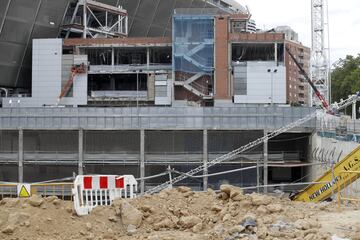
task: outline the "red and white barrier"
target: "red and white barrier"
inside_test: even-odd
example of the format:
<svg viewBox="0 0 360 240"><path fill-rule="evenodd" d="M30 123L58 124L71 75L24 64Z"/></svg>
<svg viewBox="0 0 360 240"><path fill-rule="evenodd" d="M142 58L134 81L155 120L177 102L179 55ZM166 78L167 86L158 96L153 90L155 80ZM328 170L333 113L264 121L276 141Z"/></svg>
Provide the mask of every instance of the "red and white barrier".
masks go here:
<svg viewBox="0 0 360 240"><path fill-rule="evenodd" d="M74 197L74 206L76 213L80 216L89 214L91 210L97 206L104 205L111 205L113 201L118 198L134 198L137 191L137 182L133 175L125 175L121 176L111 175L78 175L75 179L74 184L74 188L72 189Z"/></svg>

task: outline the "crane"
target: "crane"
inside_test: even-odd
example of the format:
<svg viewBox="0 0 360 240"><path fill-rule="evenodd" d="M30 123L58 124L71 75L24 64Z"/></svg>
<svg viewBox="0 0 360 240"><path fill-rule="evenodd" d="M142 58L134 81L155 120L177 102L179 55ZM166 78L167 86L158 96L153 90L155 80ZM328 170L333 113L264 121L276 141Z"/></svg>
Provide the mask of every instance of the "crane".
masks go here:
<svg viewBox="0 0 360 240"><path fill-rule="evenodd" d="M305 77L308 83L311 87L314 92L322 104L323 107L328 113L333 114L333 110L330 107L324 96L323 96L312 81L306 72L300 64L295 57L291 52L287 46L285 49L296 65L299 69L301 74Z"/></svg>

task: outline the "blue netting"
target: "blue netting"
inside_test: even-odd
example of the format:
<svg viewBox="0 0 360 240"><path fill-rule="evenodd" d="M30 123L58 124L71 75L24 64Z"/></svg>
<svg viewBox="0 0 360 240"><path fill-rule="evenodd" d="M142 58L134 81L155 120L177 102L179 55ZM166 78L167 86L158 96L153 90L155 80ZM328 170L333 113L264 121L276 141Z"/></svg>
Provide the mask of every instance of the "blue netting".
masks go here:
<svg viewBox="0 0 360 240"><path fill-rule="evenodd" d="M175 15L173 22L173 53L174 59L173 63L175 72L186 74L197 74L195 73L203 72L212 77L213 77L214 63L214 16L203 16Z"/></svg>

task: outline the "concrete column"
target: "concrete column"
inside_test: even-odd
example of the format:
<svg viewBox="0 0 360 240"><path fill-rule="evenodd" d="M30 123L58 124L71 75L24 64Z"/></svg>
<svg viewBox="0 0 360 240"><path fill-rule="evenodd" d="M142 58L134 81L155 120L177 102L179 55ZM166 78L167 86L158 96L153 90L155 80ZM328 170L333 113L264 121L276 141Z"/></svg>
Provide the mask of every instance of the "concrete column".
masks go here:
<svg viewBox="0 0 360 240"><path fill-rule="evenodd" d="M84 28L83 31L83 37L84 39L87 38L87 5L88 4L84 3L83 8L83 24Z"/></svg>
<svg viewBox="0 0 360 240"><path fill-rule="evenodd" d="M23 182L23 167L24 155L23 142L24 144L23 137L23 129L19 129L18 134L18 182L21 183Z"/></svg>
<svg viewBox="0 0 360 240"><path fill-rule="evenodd" d="M147 59L147 69L149 69L150 61L150 49L148 48L146 48L146 52L147 56L146 55Z"/></svg>
<svg viewBox="0 0 360 240"><path fill-rule="evenodd" d="M268 188L266 187L268 184L268 139L266 139L263 144L263 160L264 158L263 165L264 163L263 172L263 185L265 185L264 189L264 193L266 193L268 192ZM264 135L267 135L267 131L265 128L264 133Z"/></svg>
<svg viewBox="0 0 360 240"><path fill-rule="evenodd" d="M352 120L356 120L356 102L355 100L352 104Z"/></svg>
<svg viewBox="0 0 360 240"><path fill-rule="evenodd" d="M145 176L145 131L146 130L142 129L140 131L140 178L144 178ZM142 179L140 182L140 189L142 195L145 191L145 180Z"/></svg>
<svg viewBox="0 0 360 240"><path fill-rule="evenodd" d="M80 128L78 132L78 157L79 155L78 164L78 173L79 175L83 175L83 169L84 151L84 132L82 128Z"/></svg>
<svg viewBox="0 0 360 240"><path fill-rule="evenodd" d="M208 162L208 133L207 129L204 129L203 132L203 164L204 166L203 175L207 175L208 174L208 170L207 166ZM203 178L203 190L206 191L207 191L208 185L208 178L209 177L205 176Z"/></svg>
<svg viewBox="0 0 360 240"><path fill-rule="evenodd" d="M112 68L114 68L115 62L115 52L114 47L112 47L111 54L111 62Z"/></svg>
<svg viewBox="0 0 360 240"><path fill-rule="evenodd" d="M260 160L258 157L256 164L256 172L257 188L257 192L260 193Z"/></svg>

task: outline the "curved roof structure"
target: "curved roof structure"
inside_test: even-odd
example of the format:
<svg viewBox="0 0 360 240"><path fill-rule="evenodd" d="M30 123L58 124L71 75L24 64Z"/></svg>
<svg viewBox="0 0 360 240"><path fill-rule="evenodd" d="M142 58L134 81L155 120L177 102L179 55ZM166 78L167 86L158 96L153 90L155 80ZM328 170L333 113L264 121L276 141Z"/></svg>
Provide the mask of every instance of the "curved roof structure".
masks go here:
<svg viewBox="0 0 360 240"><path fill-rule="evenodd" d="M32 39L37 38L55 38L59 35L61 23L65 17L69 4L75 1L69 0L0 0L0 87L19 88L29 88L31 84L31 51ZM174 9L179 8L201 8L216 7L230 12L237 11L243 12L247 10L233 0L99 0L99 2L116 6L120 5L129 12L129 37L142 37L171 36L171 17Z"/></svg>

